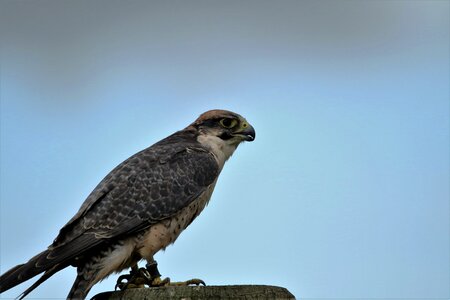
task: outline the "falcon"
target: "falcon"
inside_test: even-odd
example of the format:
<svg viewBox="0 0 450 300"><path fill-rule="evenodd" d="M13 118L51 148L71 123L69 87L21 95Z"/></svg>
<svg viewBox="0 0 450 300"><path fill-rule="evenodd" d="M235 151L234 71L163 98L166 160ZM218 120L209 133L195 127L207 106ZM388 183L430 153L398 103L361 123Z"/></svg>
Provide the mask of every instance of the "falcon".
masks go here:
<svg viewBox="0 0 450 300"><path fill-rule="evenodd" d="M225 110L212 110L204 113L190 125L132 156L113 169L97 186L86 199L79 210L60 231L57 237L47 249L33 257L26 263L15 266L0 277L0 293L5 291L39 274L44 273L37 281L20 295L20 300L54 274L69 266L77 267L77 277L68 295L68 299L85 299L93 285L110 275L131 268L130 274L120 276L116 287L124 289L139 286L158 286L174 284L205 284L202 280L194 279L179 283L171 283L169 279L162 279L153 256L174 242L180 234L201 212L208 203L224 164L243 141L252 141L256 138L254 129L241 115ZM137 263L142 260L147 261L146 267L139 269Z"/></svg>

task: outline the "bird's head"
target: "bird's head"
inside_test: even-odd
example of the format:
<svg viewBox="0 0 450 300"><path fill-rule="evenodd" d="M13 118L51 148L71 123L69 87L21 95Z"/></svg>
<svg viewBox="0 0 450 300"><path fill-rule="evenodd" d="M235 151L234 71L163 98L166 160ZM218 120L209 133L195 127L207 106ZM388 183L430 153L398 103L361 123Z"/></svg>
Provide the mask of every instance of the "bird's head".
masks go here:
<svg viewBox="0 0 450 300"><path fill-rule="evenodd" d="M196 132L198 142L208 149L214 154L218 161L220 166L223 166L224 162L231 156L239 144L244 141L253 141L255 138L255 130L243 117L238 114L224 110L211 110L204 113L194 122L187 128Z"/></svg>
<svg viewBox="0 0 450 300"><path fill-rule="evenodd" d="M244 141L253 141L255 138L255 129L249 124L245 118L233 112L224 110L211 110L202 114L191 126L195 126L200 134L217 137L224 141L225 144L236 145Z"/></svg>

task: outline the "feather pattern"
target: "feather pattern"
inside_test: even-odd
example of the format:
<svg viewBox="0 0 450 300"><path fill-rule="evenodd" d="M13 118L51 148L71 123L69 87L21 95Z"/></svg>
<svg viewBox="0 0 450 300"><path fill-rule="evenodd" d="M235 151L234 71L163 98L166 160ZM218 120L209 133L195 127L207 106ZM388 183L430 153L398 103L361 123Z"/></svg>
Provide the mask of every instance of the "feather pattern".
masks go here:
<svg viewBox="0 0 450 300"><path fill-rule="evenodd" d="M202 116L185 129L177 132L146 149L130 157L110 172L98 185L87 198L73 218L64 226L48 249L35 256L26 263L15 267L0 276L0 293L5 291L43 272L42 277L22 294L22 298L55 273L70 265L77 266L78 274L68 298L84 298L95 283L112 273L130 267L142 258L153 260L153 254L173 242L201 211L208 202L225 159L218 161L218 145L209 146L198 136L210 134L215 131L204 131L206 127L201 127L222 114L228 117L234 113L223 111L212 111L203 123ZM227 159L237 146L237 143L227 147Z"/></svg>

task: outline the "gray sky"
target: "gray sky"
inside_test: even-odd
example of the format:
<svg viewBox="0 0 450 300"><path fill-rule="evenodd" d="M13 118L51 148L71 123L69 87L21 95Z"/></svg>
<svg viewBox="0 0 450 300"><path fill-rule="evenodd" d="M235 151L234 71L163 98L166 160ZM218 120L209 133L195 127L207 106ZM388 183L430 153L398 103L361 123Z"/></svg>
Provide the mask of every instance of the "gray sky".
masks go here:
<svg viewBox="0 0 450 300"><path fill-rule="evenodd" d="M27 260L50 244L60 228L77 211L83 200L108 171L129 156L192 122L202 112L217 107L232 110L245 116L256 128L257 141L241 146L226 165L209 206L167 251L157 255L161 273L179 281L198 276L210 284L272 284L286 287L299 298L449 298L449 149L449 1L15 1L0 1L1 59L0 122L0 200L0 272ZM32 293L29 298L65 298L76 276L73 268L58 273ZM114 288L116 275L93 288L89 296ZM18 296L33 280L1 295L3 299Z"/></svg>

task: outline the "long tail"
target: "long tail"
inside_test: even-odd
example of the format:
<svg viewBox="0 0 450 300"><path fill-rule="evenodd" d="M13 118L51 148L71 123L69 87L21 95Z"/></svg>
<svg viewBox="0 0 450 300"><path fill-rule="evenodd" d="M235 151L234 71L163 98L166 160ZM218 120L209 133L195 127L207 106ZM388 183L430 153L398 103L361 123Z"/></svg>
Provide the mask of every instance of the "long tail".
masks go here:
<svg viewBox="0 0 450 300"><path fill-rule="evenodd" d="M23 282L49 269L48 263L49 259L47 257L49 250L45 250L32 258L25 264L18 265L14 267L0 276L0 294ZM50 269L54 267L52 265ZM47 279L48 277L44 278Z"/></svg>
<svg viewBox="0 0 450 300"><path fill-rule="evenodd" d="M64 265L58 264L49 270L45 271L45 273L31 286L21 294L18 298L18 300L20 300L24 298L37 287L53 275L65 267Z"/></svg>
<svg viewBox="0 0 450 300"><path fill-rule="evenodd" d="M92 278L86 278L86 273L82 272L82 271L79 267L77 276L75 281L67 297L68 300L75 299L79 300L81 299L85 299L87 295L90 291L94 283L93 282Z"/></svg>

